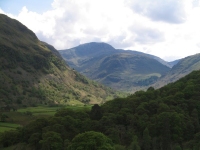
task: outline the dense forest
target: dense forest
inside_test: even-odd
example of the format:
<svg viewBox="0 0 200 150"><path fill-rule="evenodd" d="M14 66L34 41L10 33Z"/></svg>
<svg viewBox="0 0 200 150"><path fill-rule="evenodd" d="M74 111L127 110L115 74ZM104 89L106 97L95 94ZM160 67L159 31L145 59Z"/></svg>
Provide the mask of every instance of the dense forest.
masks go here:
<svg viewBox="0 0 200 150"><path fill-rule="evenodd" d="M195 71L174 83L171 83L157 90L151 87L149 87L147 91L139 91L125 98L117 98L111 101L106 102L101 107L97 104L93 105L90 111L74 111L66 109L61 109L53 116L49 118L40 118L31 122L27 125L16 130L6 131L0 135L0 139L1 147L8 147L12 145L19 145L20 149L43 150L200 150L200 126L199 122L200 108L200 71Z"/></svg>

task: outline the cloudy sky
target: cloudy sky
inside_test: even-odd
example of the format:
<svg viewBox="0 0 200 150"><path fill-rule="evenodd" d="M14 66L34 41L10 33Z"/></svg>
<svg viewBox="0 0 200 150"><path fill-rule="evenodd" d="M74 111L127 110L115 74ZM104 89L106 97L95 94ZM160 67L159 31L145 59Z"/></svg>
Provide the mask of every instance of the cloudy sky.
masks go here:
<svg viewBox="0 0 200 150"><path fill-rule="evenodd" d="M165 60L170 61L198 53L200 53L200 0L30 0L0 0L0 12L18 20L30 29L35 32L39 39L52 45L59 50L74 47L84 43L93 42L106 42L116 48L135 50L140 51L158 56Z"/></svg>

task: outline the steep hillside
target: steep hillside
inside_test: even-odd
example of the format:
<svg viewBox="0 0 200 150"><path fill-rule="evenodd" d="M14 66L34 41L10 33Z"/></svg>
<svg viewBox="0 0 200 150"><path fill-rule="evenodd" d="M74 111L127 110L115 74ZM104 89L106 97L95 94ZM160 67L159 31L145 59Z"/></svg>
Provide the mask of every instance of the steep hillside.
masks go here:
<svg viewBox="0 0 200 150"><path fill-rule="evenodd" d="M69 65L69 66L73 68L79 72L85 75L89 78L97 81L115 89L119 90L132 92L145 87L153 83L160 77L167 72L170 68L166 66L167 62L163 65L164 61L159 58L155 56L135 51L115 49L111 46L105 43L98 43L92 42L94 43L89 43L85 44L66 50L60 50L59 52Z"/></svg>
<svg viewBox="0 0 200 150"><path fill-rule="evenodd" d="M196 54L196 55L189 56L180 60L176 65L172 67L172 68L166 75L159 79L155 85L154 86L158 88L158 87L162 87L162 86L175 81L183 77L191 72L195 70L199 70L200 68L200 54Z"/></svg>
<svg viewBox="0 0 200 150"><path fill-rule="evenodd" d="M53 46L43 42L39 41L35 34L30 30L19 22L4 15L0 13L0 84L0 105L10 105L14 104L23 105L48 104L60 103L67 104L99 103L111 98L117 96L115 92L110 89L89 80L75 71L65 64L64 60L62 60L60 55Z"/></svg>

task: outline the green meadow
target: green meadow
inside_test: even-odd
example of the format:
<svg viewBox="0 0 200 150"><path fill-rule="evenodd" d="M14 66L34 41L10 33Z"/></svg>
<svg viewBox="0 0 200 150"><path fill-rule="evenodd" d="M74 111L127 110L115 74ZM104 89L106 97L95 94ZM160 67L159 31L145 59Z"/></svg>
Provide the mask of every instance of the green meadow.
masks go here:
<svg viewBox="0 0 200 150"><path fill-rule="evenodd" d="M34 115L45 115L49 116L50 114L50 116L54 115L57 111L58 110L64 108L70 109L75 111L84 110L90 110L91 106L92 105L82 106L83 105L78 106L74 105L76 106L56 106L56 107L42 106L32 107L22 108L17 111L23 113L30 112Z"/></svg>
<svg viewBox="0 0 200 150"><path fill-rule="evenodd" d="M63 109L64 108L76 111L84 110L86 111L90 111L91 107L91 105L87 105L85 106L82 105L78 106L54 106L56 107L42 106L33 107L21 108L19 109L15 112L12 111L8 112L2 112L8 116L8 117L5 122L0 122L0 133L6 131L10 130L15 129L18 127L23 126L36 119L42 117L49 117L54 115L59 109Z"/></svg>
<svg viewBox="0 0 200 150"><path fill-rule="evenodd" d="M13 129L17 129L15 128L20 127L20 125L19 124L4 122L0 122L0 133L6 131Z"/></svg>

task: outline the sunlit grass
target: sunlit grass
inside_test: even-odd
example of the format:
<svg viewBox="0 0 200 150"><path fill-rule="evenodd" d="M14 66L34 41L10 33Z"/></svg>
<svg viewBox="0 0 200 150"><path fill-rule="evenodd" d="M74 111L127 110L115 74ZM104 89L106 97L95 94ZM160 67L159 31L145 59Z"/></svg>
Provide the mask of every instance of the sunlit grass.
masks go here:
<svg viewBox="0 0 200 150"><path fill-rule="evenodd" d="M12 129L14 129L9 127L4 127L0 126L0 132L3 132L8 131Z"/></svg>
<svg viewBox="0 0 200 150"><path fill-rule="evenodd" d="M17 127L21 127L20 126L19 124L10 123L4 122L0 122L0 132L9 131L7 130L16 129Z"/></svg>
<svg viewBox="0 0 200 150"><path fill-rule="evenodd" d="M5 112L5 113L8 117L6 120L6 122L0 122L0 132L2 132L17 128L18 127L26 125L30 122L38 118L43 117L49 117L54 116L56 112L60 109L64 109L62 108L69 109L75 111L90 111L92 105L84 105L86 106L80 105L73 105L75 106L70 105L68 106L56 106L54 107L44 106L30 107L18 109L16 112L10 111L12 112ZM30 112L31 115L27 114L27 112Z"/></svg>
<svg viewBox="0 0 200 150"><path fill-rule="evenodd" d="M28 111L32 113L34 115L41 115L39 114L46 115L53 115L60 109L65 108L70 109L75 111L78 110L91 110L89 109L93 106L91 105L87 105L85 106L81 105L77 105L77 103L74 103L74 105L65 106L61 106L51 107L45 106L31 107L23 108L18 110L18 112L24 113Z"/></svg>

